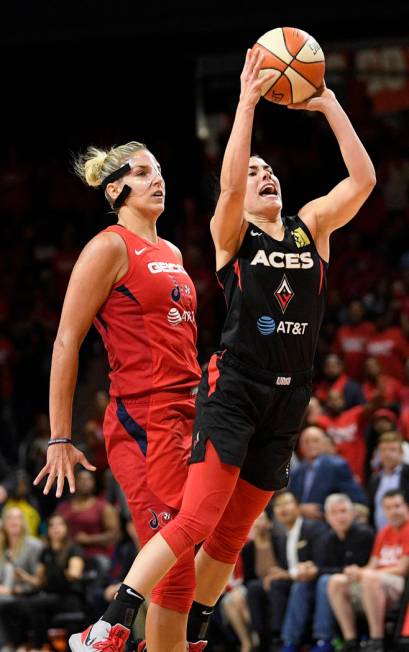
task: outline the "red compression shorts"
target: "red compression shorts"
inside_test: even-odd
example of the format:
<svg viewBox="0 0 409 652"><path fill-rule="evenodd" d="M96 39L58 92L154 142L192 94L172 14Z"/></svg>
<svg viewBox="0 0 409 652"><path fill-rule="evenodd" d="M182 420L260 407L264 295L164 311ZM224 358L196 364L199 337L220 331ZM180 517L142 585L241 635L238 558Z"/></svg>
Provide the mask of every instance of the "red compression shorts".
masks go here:
<svg viewBox="0 0 409 652"><path fill-rule="evenodd" d="M196 400L188 393L181 394L169 393L151 398L145 403L139 401L112 399L105 414L104 431L108 460L112 472L125 494L139 540L142 546L175 517L180 507L188 470L187 461L189 457ZM152 591L151 600L162 607L183 613L189 612L193 597L195 585L194 562L194 549L192 545L179 559L171 570Z"/></svg>

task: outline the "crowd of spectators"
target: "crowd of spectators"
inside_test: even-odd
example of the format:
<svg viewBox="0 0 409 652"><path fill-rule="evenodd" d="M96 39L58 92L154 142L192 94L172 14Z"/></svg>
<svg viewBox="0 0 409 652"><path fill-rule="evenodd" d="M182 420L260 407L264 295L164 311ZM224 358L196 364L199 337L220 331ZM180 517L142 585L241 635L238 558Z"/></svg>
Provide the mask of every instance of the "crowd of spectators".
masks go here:
<svg viewBox="0 0 409 652"><path fill-rule="evenodd" d="M268 650L273 646L295 652L302 645L325 645L342 638L350 641L351 651L357 638L383 639L385 632L383 615L404 596L409 556L409 254L409 128L404 113L380 118L367 113L355 124L375 163L379 184L354 221L333 237L329 271L327 309L318 345L313 394L292 466L289 489L276 497L268 513L260 516L211 627L210 638L214 650ZM90 377L91 366L105 356L96 331L88 335L81 352L78 398L89 397L76 419L75 439L98 469L95 476L83 470L77 474L77 493L58 502L52 494L45 496L31 482L43 465L50 431L47 414L48 380L52 347L67 281L81 247L93 234L113 221L99 194L88 191L69 171L64 153L33 154L26 148L9 147L0 160L0 510L0 648L42 648L52 643L50 631L79 626L111 598L139 546L123 496L107 468L102 431L103 412L107 403L107 382ZM174 198L171 208L180 214L161 218L159 230L181 247L186 268L194 279L198 294L199 360L204 364L216 347L224 312L224 300L215 280L208 225L211 210L209 170L215 168L217 159L198 141L196 167L198 182L190 195L172 179ZM314 116L307 125L296 118L291 132L277 133L261 112L256 135L256 150L270 161L282 183L286 213L294 212L307 200L324 192L342 175L337 153L322 122ZM172 165L168 149L157 153L165 173ZM226 132L219 135L221 153L232 116L226 116ZM401 530L407 537L401 544L396 540ZM65 616L60 612L63 594Z"/></svg>

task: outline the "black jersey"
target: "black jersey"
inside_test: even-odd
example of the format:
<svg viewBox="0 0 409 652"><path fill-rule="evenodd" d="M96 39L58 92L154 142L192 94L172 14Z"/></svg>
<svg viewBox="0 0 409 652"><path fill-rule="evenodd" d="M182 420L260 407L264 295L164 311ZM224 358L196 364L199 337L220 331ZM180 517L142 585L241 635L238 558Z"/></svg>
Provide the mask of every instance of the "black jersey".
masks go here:
<svg viewBox="0 0 409 652"><path fill-rule="evenodd" d="M216 273L224 292L228 311L222 332L221 348L228 350L244 362L268 371L290 373L308 370L312 368L320 328L324 312L326 292L326 264L318 254L312 236L304 223L298 216L282 218L285 232L283 240L278 241L250 222L239 251L236 256Z"/></svg>

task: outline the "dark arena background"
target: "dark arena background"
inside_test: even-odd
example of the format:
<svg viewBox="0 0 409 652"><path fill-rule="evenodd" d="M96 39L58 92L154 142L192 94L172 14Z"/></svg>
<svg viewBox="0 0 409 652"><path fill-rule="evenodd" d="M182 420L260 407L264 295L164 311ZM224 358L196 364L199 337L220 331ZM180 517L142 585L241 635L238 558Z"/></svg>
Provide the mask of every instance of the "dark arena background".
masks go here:
<svg viewBox="0 0 409 652"><path fill-rule="evenodd" d="M398 479L382 487L402 489L404 501L409 495L409 2L395 2L263 3L249 2L81 2L35 2L3 3L0 49L2 100L0 155L0 505L0 652L37 649L30 599L52 589L29 582L44 561L48 518L58 509L71 522L68 490L58 502L53 493L46 497L31 482L44 464L49 435L48 388L52 349L68 279L81 248L96 233L115 221L100 191L86 188L72 171L72 156L90 145L105 146L136 140L145 142L159 160L167 186L166 209L158 224L159 234L173 241L183 251L184 263L198 290L198 358L203 366L216 349L226 307L214 274L214 254L208 226L215 200L216 180L239 94L239 77L245 52L266 30L287 25L303 28L319 41L326 56L326 81L348 113L376 168L377 186L354 220L332 237L327 307L315 364L314 393L304 426L321 425L327 432L321 453L340 457L353 468L354 446L364 448L364 467L360 476L350 478L356 489L354 518L375 535L387 524L379 516L379 483L396 474ZM79 377L74 406L73 440L98 467L90 488L81 484L82 498L101 507L101 521L92 520L91 534L106 534L103 545L87 546L87 537L74 528L70 534L86 561L72 606L65 593L46 611L42 648L64 652L70 631L80 631L104 610L105 600L125 574L137 544L125 500L108 469L104 451L102 425L108 388L105 352L96 329L92 328L81 347ZM278 557L292 524L276 503L268 511L268 521L256 527L209 628L209 651L282 650L275 608L284 616L296 582L285 569L288 560ZM290 111L261 99L255 112L254 149L270 163L281 182L285 214L293 214L309 200L328 192L346 173L336 142L323 115ZM404 577L404 591L385 611L385 650L409 650L408 578ZM326 527L322 500L309 500L294 490L299 503L292 506L295 512ZM259 541L272 543L272 566L281 568L282 574L261 575L257 561ZM287 652L305 651L316 644L313 628L314 601L312 597L306 630ZM292 473L312 460L307 443L294 454ZM288 584L279 601L271 598L272 576ZM358 629L362 650L368 638L367 620L361 613ZM331 649L342 650L341 629L334 623ZM381 446L395 449L395 467L383 460ZM17 600L14 630L6 615ZM143 637L143 614L138 618L136 635ZM320 568L320 552L306 558ZM401 554L409 559L409 541ZM14 508L12 525L5 517ZM348 564L339 558L339 573ZM309 580L311 591L319 580ZM342 485L335 492L349 493Z"/></svg>

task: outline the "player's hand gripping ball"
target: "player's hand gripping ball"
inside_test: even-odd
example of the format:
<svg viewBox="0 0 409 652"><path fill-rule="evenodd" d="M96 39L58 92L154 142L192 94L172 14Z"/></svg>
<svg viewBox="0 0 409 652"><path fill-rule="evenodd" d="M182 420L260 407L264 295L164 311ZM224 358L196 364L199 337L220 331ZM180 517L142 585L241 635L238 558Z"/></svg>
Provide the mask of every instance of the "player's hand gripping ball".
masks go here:
<svg viewBox="0 0 409 652"><path fill-rule="evenodd" d="M254 46L253 50L262 49L265 56L262 65L261 75L275 73L274 77L268 81L262 89L262 96L269 101L284 105L302 102L319 92L323 85L325 69L325 59L323 51L315 39L303 30L291 27L280 27L269 31L262 35Z"/></svg>

